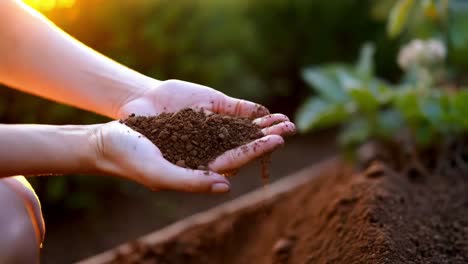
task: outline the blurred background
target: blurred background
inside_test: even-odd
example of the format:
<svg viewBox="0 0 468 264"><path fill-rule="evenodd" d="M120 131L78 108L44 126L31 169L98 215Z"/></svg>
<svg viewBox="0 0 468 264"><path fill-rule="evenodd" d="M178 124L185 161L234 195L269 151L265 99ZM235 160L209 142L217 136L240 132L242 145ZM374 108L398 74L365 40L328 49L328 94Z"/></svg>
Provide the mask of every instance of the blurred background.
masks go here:
<svg viewBox="0 0 468 264"><path fill-rule="evenodd" d="M27 0L26 2L41 12L69 34L96 50L129 67L160 80L175 78L207 85L233 96L262 103L273 112L281 112L293 117L298 107L312 91L302 80L301 71L305 67L331 62L354 62L363 42L372 41L376 48L376 74L390 81L398 80L401 74L395 60L401 39L389 39L386 32L386 17L395 0L254 0L42 0ZM167 192L153 193L131 182L99 176L39 177L30 179L41 199L47 230L42 259L44 263L70 263L93 255L163 227L179 219L210 207L262 186L258 165L254 164L244 169L234 180L231 194L218 196ZM88 124L109 121L102 117L1 87L0 92L0 123ZM274 154L272 166L272 182L335 153L333 130L292 137L283 149ZM467 65L462 60L459 65Z"/></svg>

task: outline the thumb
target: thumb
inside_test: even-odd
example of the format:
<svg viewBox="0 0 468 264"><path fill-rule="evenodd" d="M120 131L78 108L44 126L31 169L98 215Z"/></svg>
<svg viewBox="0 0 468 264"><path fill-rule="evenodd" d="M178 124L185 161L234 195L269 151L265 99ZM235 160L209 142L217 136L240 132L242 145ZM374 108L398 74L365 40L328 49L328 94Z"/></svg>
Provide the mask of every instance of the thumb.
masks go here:
<svg viewBox="0 0 468 264"><path fill-rule="evenodd" d="M180 167L175 165L164 159L161 161L161 166L157 171L161 172L155 185L156 189L163 189L188 192L209 193L222 193L230 191L230 183L225 177L212 171L194 170Z"/></svg>

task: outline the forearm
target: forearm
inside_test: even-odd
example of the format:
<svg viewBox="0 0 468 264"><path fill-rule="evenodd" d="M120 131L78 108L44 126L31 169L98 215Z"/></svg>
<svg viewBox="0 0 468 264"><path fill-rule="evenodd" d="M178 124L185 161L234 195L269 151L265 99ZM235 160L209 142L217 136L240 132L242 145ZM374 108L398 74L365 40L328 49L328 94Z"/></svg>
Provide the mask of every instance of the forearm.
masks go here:
<svg viewBox="0 0 468 264"><path fill-rule="evenodd" d="M48 20L19 1L3 0L3 5L0 9L0 15L2 22L0 26L0 81L12 87L56 101L64 103L114 118L119 107L128 100L154 85L157 81L136 72L96 52L77 41L56 27Z"/></svg>
<svg viewBox="0 0 468 264"><path fill-rule="evenodd" d="M90 140L92 126L59 126L37 125L0 125L0 178L15 175L61 174L74 173L89 173L94 172L95 152Z"/></svg>

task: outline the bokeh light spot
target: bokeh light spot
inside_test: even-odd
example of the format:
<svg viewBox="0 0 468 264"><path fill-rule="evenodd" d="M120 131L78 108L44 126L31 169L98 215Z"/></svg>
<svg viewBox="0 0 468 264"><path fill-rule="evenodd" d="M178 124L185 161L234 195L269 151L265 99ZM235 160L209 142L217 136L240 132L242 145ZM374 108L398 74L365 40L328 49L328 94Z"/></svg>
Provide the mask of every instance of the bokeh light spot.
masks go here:
<svg viewBox="0 0 468 264"><path fill-rule="evenodd" d="M71 8L75 4L75 0L23 0L25 3L38 10L45 11L49 11L55 8Z"/></svg>

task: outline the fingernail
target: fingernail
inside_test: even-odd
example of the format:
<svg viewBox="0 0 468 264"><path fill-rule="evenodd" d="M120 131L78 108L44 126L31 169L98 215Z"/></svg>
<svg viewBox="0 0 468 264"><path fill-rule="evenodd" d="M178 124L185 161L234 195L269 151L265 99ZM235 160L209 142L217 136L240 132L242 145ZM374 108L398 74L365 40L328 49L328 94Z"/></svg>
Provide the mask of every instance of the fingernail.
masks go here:
<svg viewBox="0 0 468 264"><path fill-rule="evenodd" d="M274 147L272 150L273 151L284 147L285 146L285 142L283 138L283 140L275 146Z"/></svg>
<svg viewBox="0 0 468 264"><path fill-rule="evenodd" d="M223 193L229 191L229 185L228 185L225 183L216 183L211 186L211 192L216 193Z"/></svg>

